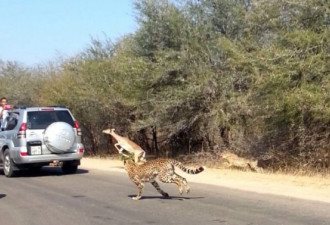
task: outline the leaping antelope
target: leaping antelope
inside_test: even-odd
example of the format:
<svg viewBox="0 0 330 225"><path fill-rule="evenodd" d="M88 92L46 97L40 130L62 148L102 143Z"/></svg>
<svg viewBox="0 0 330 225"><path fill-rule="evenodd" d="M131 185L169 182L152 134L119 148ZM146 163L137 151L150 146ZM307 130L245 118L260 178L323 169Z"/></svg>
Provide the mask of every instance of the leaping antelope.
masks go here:
<svg viewBox="0 0 330 225"><path fill-rule="evenodd" d="M119 153L124 155L126 156L128 156L123 153L123 150L125 150L133 154L134 154L134 159L135 163L141 163L146 162L145 153L145 151L138 145L134 142L130 140L126 137L123 137L115 133L115 129L107 129L102 131L102 132L110 135L115 139L116 139L117 143L115 144L114 145L119 152Z"/></svg>

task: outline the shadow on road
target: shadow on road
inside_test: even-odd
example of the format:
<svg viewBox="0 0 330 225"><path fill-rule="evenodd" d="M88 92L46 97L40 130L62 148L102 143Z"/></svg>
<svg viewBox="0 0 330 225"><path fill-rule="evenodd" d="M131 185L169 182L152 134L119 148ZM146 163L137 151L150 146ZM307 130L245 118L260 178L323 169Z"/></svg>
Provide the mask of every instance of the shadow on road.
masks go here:
<svg viewBox="0 0 330 225"><path fill-rule="evenodd" d="M0 199L6 197L6 194L0 194Z"/></svg>
<svg viewBox="0 0 330 225"><path fill-rule="evenodd" d="M33 177L52 176L60 176L71 175L69 174L64 174L61 169L60 167L49 167L45 166L47 167L43 167L38 170L31 170L27 169L18 171L16 175L15 176L16 178L25 177ZM89 173L89 170L83 169L78 169L76 173L73 174L84 174ZM0 175L4 175L2 168L0 168Z"/></svg>
<svg viewBox="0 0 330 225"><path fill-rule="evenodd" d="M112 167L110 168L123 169L124 169L124 166L114 166Z"/></svg>
<svg viewBox="0 0 330 225"><path fill-rule="evenodd" d="M152 199L156 199L173 200L178 200L182 201L183 200L200 199L205 198L203 197L191 197L175 196L166 197L162 196L142 196L140 200ZM131 198L137 196L135 195L129 195L127 196Z"/></svg>

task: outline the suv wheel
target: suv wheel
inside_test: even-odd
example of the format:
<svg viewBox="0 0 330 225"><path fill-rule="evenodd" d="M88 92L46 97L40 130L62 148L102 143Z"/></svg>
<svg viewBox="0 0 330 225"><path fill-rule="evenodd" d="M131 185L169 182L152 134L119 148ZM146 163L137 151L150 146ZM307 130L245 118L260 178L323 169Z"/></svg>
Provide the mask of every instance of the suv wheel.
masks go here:
<svg viewBox="0 0 330 225"><path fill-rule="evenodd" d="M44 141L49 150L54 153L60 154L69 152L72 147L75 140L75 134L73 129L72 126L67 123L63 122L54 122L46 128L44 135Z"/></svg>
<svg viewBox="0 0 330 225"><path fill-rule="evenodd" d="M9 151L7 148L4 153L4 160L3 167L3 171L6 177L13 177L15 174L14 167L15 165L13 161L10 157Z"/></svg>
<svg viewBox="0 0 330 225"><path fill-rule="evenodd" d="M78 165L72 164L64 163L61 168L63 173L66 174L72 174L76 172L78 168Z"/></svg>

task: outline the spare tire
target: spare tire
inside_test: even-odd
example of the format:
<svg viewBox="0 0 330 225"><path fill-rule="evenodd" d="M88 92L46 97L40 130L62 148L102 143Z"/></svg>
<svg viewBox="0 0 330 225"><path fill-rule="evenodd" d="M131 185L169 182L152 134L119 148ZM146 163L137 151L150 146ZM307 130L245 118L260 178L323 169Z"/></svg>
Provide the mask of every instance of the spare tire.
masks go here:
<svg viewBox="0 0 330 225"><path fill-rule="evenodd" d="M47 127L44 134L44 142L45 144L51 152L56 153L65 153L69 151L72 147L75 140L75 133L71 125L67 123L63 122L54 122Z"/></svg>

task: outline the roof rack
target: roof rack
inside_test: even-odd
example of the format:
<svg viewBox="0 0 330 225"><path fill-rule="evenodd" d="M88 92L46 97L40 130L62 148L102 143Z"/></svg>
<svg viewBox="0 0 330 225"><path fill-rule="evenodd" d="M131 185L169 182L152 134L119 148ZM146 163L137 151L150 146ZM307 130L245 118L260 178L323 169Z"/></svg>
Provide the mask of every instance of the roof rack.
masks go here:
<svg viewBox="0 0 330 225"><path fill-rule="evenodd" d="M26 106L21 106L17 105L19 106L15 106L12 108L17 109L26 109Z"/></svg>
<svg viewBox="0 0 330 225"><path fill-rule="evenodd" d="M50 105L52 106L47 106L47 107L60 108L68 108L66 106L62 105Z"/></svg>

